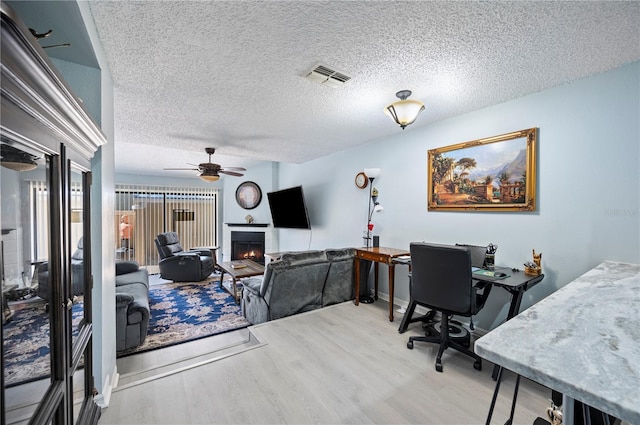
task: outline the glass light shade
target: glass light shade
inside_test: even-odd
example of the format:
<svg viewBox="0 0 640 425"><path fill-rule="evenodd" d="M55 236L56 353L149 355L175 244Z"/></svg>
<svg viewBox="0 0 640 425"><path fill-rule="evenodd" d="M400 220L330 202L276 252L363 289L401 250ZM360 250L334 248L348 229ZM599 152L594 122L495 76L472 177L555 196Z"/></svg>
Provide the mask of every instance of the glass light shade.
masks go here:
<svg viewBox="0 0 640 425"><path fill-rule="evenodd" d="M16 171L20 172L29 171L33 170L37 168L37 164L32 162L28 162L12 161L5 160L0 162L3 167Z"/></svg>
<svg viewBox="0 0 640 425"><path fill-rule="evenodd" d="M365 175L369 178L372 179L376 178L380 175L381 169L379 168L365 168L364 171Z"/></svg>
<svg viewBox="0 0 640 425"><path fill-rule="evenodd" d="M199 177L203 180L207 182L215 182L215 181L219 180L220 176L219 175L215 175L203 174Z"/></svg>
<svg viewBox="0 0 640 425"><path fill-rule="evenodd" d="M403 100L397 101L386 107L384 111L387 115L391 116L394 121L404 129L407 126L413 123L425 108L424 103L420 101L406 99L408 100Z"/></svg>

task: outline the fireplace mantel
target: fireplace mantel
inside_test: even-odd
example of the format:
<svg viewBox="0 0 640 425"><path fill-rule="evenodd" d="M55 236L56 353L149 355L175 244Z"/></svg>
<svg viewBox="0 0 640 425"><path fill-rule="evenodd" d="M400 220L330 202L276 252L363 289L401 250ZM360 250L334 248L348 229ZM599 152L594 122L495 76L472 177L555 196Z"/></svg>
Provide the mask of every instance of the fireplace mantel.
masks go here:
<svg viewBox="0 0 640 425"><path fill-rule="evenodd" d="M238 232L265 232L265 253L278 251L278 242L277 233L271 224L265 223L225 223L223 231L223 240L222 259L219 261L230 261L231 257L231 231Z"/></svg>

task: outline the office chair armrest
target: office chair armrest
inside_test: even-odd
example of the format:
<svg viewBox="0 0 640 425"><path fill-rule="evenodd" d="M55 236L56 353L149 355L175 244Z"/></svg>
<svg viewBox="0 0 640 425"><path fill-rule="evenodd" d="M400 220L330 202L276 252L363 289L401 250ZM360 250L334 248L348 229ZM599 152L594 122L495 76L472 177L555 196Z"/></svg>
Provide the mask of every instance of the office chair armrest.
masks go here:
<svg viewBox="0 0 640 425"><path fill-rule="evenodd" d="M486 282L474 280L474 284L473 286L475 289L477 295L483 295L485 291L486 290L490 290L490 289L492 285ZM489 289L486 288L489 287Z"/></svg>
<svg viewBox="0 0 640 425"><path fill-rule="evenodd" d="M475 293L475 305L471 307L473 311L477 312L484 307L484 305L492 289L493 285L489 283L477 281L474 285Z"/></svg>

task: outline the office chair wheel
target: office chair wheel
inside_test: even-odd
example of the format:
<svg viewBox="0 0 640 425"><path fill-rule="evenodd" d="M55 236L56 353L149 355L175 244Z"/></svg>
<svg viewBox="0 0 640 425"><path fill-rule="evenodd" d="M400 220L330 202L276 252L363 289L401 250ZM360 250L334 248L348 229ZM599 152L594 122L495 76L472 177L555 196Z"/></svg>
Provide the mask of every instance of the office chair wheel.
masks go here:
<svg viewBox="0 0 640 425"><path fill-rule="evenodd" d="M480 360L478 360L474 362L474 369L481 371L482 369L482 361Z"/></svg>
<svg viewBox="0 0 640 425"><path fill-rule="evenodd" d="M409 340L407 343L407 348L409 349L413 349L414 347L413 341Z"/></svg>
<svg viewBox="0 0 640 425"><path fill-rule="evenodd" d="M437 372L443 372L443 367L442 363L440 359L437 359L435 364L435 368Z"/></svg>

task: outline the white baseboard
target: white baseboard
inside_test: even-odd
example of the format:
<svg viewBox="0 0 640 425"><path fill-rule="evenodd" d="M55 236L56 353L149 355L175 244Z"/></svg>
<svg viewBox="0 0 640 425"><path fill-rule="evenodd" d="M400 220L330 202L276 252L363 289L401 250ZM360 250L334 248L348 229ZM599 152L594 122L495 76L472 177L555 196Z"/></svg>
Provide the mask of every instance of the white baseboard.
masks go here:
<svg viewBox="0 0 640 425"><path fill-rule="evenodd" d="M113 374L111 375L112 379L111 380L109 375L108 375L104 386L101 393L94 397L94 400L100 408L107 408L109 405L110 399L113 389L117 387L119 379L119 375L117 371L117 365L114 366Z"/></svg>

